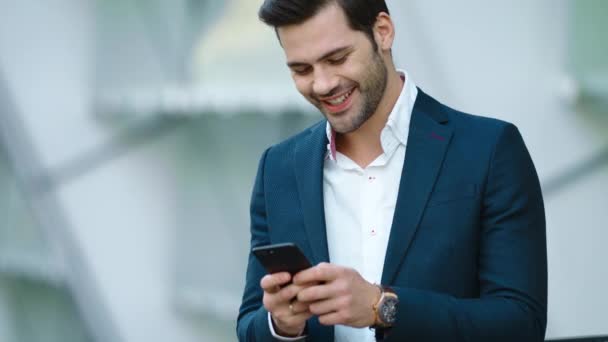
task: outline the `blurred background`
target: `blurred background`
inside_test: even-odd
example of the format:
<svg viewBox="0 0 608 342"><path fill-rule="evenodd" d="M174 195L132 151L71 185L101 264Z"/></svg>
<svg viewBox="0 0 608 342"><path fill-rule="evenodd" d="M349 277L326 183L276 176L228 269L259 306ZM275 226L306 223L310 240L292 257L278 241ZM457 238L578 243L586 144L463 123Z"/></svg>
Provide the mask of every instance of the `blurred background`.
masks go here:
<svg viewBox="0 0 608 342"><path fill-rule="evenodd" d="M243 286L249 242L249 198L258 161L263 149L319 120L320 114L301 99L293 86L274 32L258 22L256 12L262 0L20 0L0 0L0 342L43 342L235 341L235 321ZM545 196L549 261L549 314L547 338L608 335L608 39L608 0L408 1L388 0L397 29L395 60L423 90L456 109L511 121L520 128L537 167Z"/></svg>

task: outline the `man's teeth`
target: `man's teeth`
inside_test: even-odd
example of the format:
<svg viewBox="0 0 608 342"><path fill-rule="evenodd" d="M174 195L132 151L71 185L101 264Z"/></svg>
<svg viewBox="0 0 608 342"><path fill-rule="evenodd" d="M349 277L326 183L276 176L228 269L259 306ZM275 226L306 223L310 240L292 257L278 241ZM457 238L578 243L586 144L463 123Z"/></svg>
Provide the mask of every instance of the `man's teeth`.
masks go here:
<svg viewBox="0 0 608 342"><path fill-rule="evenodd" d="M339 105L341 104L351 95L352 91L349 92L343 95L338 98L331 100L326 101L328 102L332 105Z"/></svg>

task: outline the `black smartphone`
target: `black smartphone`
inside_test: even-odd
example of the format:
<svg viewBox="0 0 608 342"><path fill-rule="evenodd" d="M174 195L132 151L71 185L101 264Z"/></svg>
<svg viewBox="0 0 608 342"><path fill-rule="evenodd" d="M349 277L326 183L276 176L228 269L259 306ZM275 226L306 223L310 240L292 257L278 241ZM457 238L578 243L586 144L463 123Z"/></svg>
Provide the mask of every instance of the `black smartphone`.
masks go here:
<svg viewBox="0 0 608 342"><path fill-rule="evenodd" d="M268 273L288 272L293 275L312 266L311 264L301 250L293 243L282 243L252 248L252 251Z"/></svg>

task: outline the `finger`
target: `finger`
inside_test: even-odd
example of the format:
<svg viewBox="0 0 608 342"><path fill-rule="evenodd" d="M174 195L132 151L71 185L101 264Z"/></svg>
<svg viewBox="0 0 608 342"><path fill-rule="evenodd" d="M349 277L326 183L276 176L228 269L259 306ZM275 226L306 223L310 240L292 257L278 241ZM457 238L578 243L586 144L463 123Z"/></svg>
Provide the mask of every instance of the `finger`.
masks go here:
<svg viewBox="0 0 608 342"><path fill-rule="evenodd" d="M337 296L339 290L335 283L328 283L320 285L313 286L300 290L297 295L297 299L302 302L308 303L313 302L324 300Z"/></svg>
<svg viewBox="0 0 608 342"><path fill-rule="evenodd" d="M289 285L274 292L273 293L274 289L271 289L271 292L265 291L263 298L263 304L266 309L270 312L274 313L283 308L288 307L291 302L295 299L299 289L297 286Z"/></svg>
<svg viewBox="0 0 608 342"><path fill-rule="evenodd" d="M278 291L282 285L289 283L291 279L291 275L286 272L280 272L282 273L270 274L265 276L261 279L260 284L261 287L265 292L274 293Z"/></svg>
<svg viewBox="0 0 608 342"><path fill-rule="evenodd" d="M291 305L291 311L292 313L297 315L298 314L309 312L310 312L308 304L304 303L301 302L296 299L297 300L292 301L290 305Z"/></svg>
<svg viewBox="0 0 608 342"><path fill-rule="evenodd" d="M315 315L320 316L328 314L334 312L338 312L344 308L343 302L342 298L331 298L331 299L319 301L313 303L309 305L308 310Z"/></svg>
<svg viewBox="0 0 608 342"><path fill-rule="evenodd" d="M331 326L341 324L346 324L345 320L340 312L333 312L319 316L319 321L322 325Z"/></svg>
<svg viewBox="0 0 608 342"><path fill-rule="evenodd" d="M278 292L276 294L280 301L284 303L290 303L294 300L296 299L297 294L301 291L301 287L291 284L283 288Z"/></svg>
<svg viewBox="0 0 608 342"><path fill-rule="evenodd" d="M297 299L297 295L301 289L301 287L291 284L282 288L276 292L265 292L264 296L263 301L264 306L271 312L275 312L281 308L288 307L293 301Z"/></svg>
<svg viewBox="0 0 608 342"><path fill-rule="evenodd" d="M330 281L336 279L339 275L342 269L341 267L327 263L320 263L318 265L302 271L296 274L293 280L294 284L301 285L305 285L313 283L317 283Z"/></svg>
<svg viewBox="0 0 608 342"><path fill-rule="evenodd" d="M313 315L307 308L299 312L296 312L295 309L291 309L290 306L293 308L293 305L287 303L279 306L277 308L274 312L271 313L273 317L275 317L283 322L284 322L294 317L300 317L309 315Z"/></svg>

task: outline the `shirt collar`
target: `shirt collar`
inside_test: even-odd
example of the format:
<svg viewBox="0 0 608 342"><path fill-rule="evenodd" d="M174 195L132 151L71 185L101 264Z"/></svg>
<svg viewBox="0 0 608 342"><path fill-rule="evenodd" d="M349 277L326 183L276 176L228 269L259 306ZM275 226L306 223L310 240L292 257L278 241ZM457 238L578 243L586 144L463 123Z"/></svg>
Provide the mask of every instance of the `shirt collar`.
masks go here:
<svg viewBox="0 0 608 342"><path fill-rule="evenodd" d="M406 71L398 69L398 72L404 81L404 85L396 103L389 115L386 125L382 132L381 141L382 146L385 153L393 152L399 144L406 145L409 133L409 124L414 105L418 92L416 85L410 78ZM327 158L335 162L337 157L335 138L336 134L329 122L326 123L326 134L329 142L327 145Z"/></svg>

